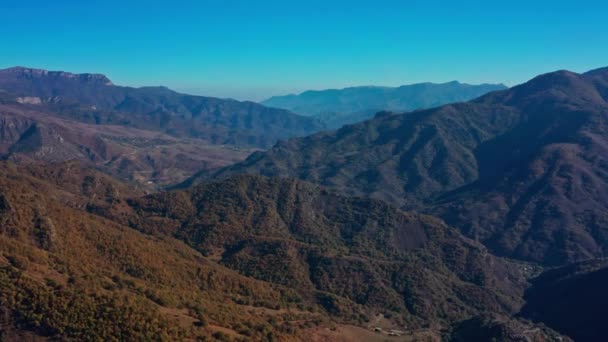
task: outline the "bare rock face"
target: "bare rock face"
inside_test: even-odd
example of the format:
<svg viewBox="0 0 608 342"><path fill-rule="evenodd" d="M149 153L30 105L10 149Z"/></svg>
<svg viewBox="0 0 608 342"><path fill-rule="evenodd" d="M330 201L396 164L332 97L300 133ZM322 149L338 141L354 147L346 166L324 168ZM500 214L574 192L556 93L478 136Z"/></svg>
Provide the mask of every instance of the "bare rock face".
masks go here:
<svg viewBox="0 0 608 342"><path fill-rule="evenodd" d="M17 142L10 147L9 154L31 154L37 160L53 162L82 158L82 152L75 146L71 144L67 144L64 137L58 130L51 126L40 123L33 123L21 136Z"/></svg>
<svg viewBox="0 0 608 342"><path fill-rule="evenodd" d="M15 100L19 103L24 104L41 104L42 102L42 100L38 97L33 97L28 96L24 97L19 97Z"/></svg>

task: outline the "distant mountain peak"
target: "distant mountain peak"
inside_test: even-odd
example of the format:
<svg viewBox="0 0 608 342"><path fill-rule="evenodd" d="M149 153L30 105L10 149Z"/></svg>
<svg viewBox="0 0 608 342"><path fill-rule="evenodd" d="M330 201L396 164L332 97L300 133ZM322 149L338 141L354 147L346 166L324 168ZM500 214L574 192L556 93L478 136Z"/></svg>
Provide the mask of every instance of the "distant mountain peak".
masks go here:
<svg viewBox="0 0 608 342"><path fill-rule="evenodd" d="M505 100L502 96L509 96L509 104L517 103L522 106L527 103L527 99L537 103L541 97L553 103L564 101L570 102L575 101L603 103L602 95L605 91L603 86L588 81L591 79L602 79L604 74L599 70L581 74L566 70L560 70L539 75L528 81L512 88L507 92L502 92L498 94L489 94L481 99L484 100L492 99L492 101L498 100L498 102Z"/></svg>
<svg viewBox="0 0 608 342"><path fill-rule="evenodd" d="M537 82L539 80L545 80L547 79L552 80L567 79L578 78L580 75L574 72L567 70L557 70L557 71L546 73L535 77L527 83Z"/></svg>
<svg viewBox="0 0 608 342"><path fill-rule="evenodd" d="M19 66L9 68L1 70L0 69L0 73L9 74L18 74L19 76L30 77L53 77L69 79L76 79L82 82L90 82L99 83L110 86L113 85L112 81L106 76L102 74L95 74L87 73L77 74L68 72L60 71L48 71L50 70L32 68L20 66Z"/></svg>
<svg viewBox="0 0 608 342"><path fill-rule="evenodd" d="M16 66L14 67L8 68L1 70L0 71L0 72L21 73L43 74L48 74L49 71L42 69L31 68L20 66Z"/></svg>

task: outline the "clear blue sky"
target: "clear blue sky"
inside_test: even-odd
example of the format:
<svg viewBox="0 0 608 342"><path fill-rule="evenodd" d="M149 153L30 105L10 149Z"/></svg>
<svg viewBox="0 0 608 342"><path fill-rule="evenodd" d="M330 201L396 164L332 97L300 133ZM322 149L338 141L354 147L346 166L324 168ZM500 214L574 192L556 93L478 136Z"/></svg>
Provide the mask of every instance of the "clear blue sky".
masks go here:
<svg viewBox="0 0 608 342"><path fill-rule="evenodd" d="M165 85L177 90L215 96L258 100L268 96L305 90L361 85L398 85L424 81L441 82L456 80L470 83L493 82L513 85L524 81L537 74L558 69L567 69L579 72L608 65L608 3L600 1L449 1L406 1L376 0L326 1L312 0L300 1L230 0L168 1L0 0L0 68L21 65L56 70L104 73L116 83L124 85Z"/></svg>

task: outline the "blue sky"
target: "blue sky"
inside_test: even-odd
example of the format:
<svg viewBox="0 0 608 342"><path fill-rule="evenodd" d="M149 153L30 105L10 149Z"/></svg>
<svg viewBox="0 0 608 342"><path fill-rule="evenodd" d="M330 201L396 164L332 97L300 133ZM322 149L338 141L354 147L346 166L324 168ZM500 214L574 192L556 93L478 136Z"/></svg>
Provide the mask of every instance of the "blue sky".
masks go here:
<svg viewBox="0 0 608 342"><path fill-rule="evenodd" d="M512 85L520 83L540 73L566 68L577 72L608 65L608 3L599 1L431 1L354 0L350 1L310 0L304 1L226 0L172 1L0 0L0 68L21 65L56 70L104 73L116 83L123 85L165 85L177 90L205 95L258 100L274 95L317 89L362 85L396 85L427 81L440 82L455 80L471 83L491 82Z"/></svg>

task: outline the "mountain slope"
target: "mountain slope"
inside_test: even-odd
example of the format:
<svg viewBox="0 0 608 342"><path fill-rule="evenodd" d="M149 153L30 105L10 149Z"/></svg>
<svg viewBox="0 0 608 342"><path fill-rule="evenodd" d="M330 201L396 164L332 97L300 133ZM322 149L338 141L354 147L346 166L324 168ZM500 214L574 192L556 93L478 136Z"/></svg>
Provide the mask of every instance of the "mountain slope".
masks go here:
<svg viewBox="0 0 608 342"><path fill-rule="evenodd" d="M583 74L561 71L540 76L522 85L504 91L492 93L470 102L400 115L381 113L371 120L337 130L281 143L265 153L255 153L243 162L226 168L211 176L220 177L237 173L255 173L270 176L294 177L331 187L352 195L370 195L403 207L421 209L440 216L470 236L479 239L500 255L549 264L559 264L601 255L606 245L608 201L608 130L606 114L608 110L606 79L608 73L605 69ZM202 172L199 178L209 177ZM188 183L196 183L196 176Z"/></svg>
<svg viewBox="0 0 608 342"><path fill-rule="evenodd" d="M373 119L359 124L344 127L336 131L320 133L312 136L281 142L267 152L256 152L243 162L223 169L217 175L241 173L259 173L263 175L293 177L336 188L350 195L371 195L401 206L413 205L423 200L458 188L476 180L479 176L475 150L477 146L503 133L516 124L520 113L515 109L504 106L479 105L470 103L446 105L437 109L414 112L404 115L382 112Z"/></svg>
<svg viewBox="0 0 608 342"><path fill-rule="evenodd" d="M43 340L152 340L169 341L193 339L215 339L240 338L266 341L281 338L297 339L303 330L319 325L328 325L329 316L321 311L313 312L314 303L298 295L288 288L244 277L204 257L176 239L147 235L65 204L66 192L92 199L88 192L97 188L91 183L82 189L76 186L64 190L37 177L48 175L49 179L76 178L73 172L67 175L47 170L27 171L2 163L0 167L0 338L4 341ZM114 206L122 201L121 196L113 195Z"/></svg>
<svg viewBox="0 0 608 342"><path fill-rule="evenodd" d="M149 87L135 88L115 86L104 75L90 74L76 74L19 67L0 70L0 90L15 95L18 102L32 106L43 107L66 118L92 124L111 124L156 131L176 136L202 139L214 144L227 144L252 147L266 148L272 146L277 140L310 134L323 128L316 120L294 114L285 110L270 108L251 102L246 102L180 94L163 87Z"/></svg>
<svg viewBox="0 0 608 342"><path fill-rule="evenodd" d="M608 138L608 106L601 94L606 88L598 85L587 76L564 72L542 76L535 81L541 85L550 84L536 95L528 95L535 92L525 88L501 101L517 101L526 114L531 113L519 127L478 149L481 163L479 180L469 186L439 199L433 212L444 217L449 222L463 228L466 233L482 240L498 254L515 256L554 265L603 256L608 243Z"/></svg>
<svg viewBox="0 0 608 342"><path fill-rule="evenodd" d="M604 260L596 260L547 271L533 281L533 285L526 293L527 304L523 309L521 314L527 318L542 322L549 326L554 328L578 341L602 341L608 333L604 318L608 313L608 296L605 290L608 285L608 263Z"/></svg>
<svg viewBox="0 0 608 342"><path fill-rule="evenodd" d="M400 328L415 329L431 324L435 330L482 312L512 313L520 304L518 296L525 283L525 267L493 257L480 245L461 236L458 232L432 217L403 212L376 200L343 197L306 183L291 180L248 176L237 176L221 182L204 184L186 191L176 191L152 195L129 201L130 211L102 209L97 213L148 233L174 236L226 266L248 276L290 287L305 297L315 298L327 310L337 316L349 318L382 314Z"/></svg>
<svg viewBox="0 0 608 342"><path fill-rule="evenodd" d="M371 329L377 326L404 331L403 340L436 337L474 316L487 313L509 315L518 312L529 269L526 265L509 262L490 255L482 246L461 236L457 231L428 216L402 212L376 200L343 197L307 183L289 180L244 176L191 189L139 197L126 201L123 196L138 196L138 192L107 177L71 164L26 169L0 162L0 334L4 340L109 338L148 339L172 340L194 338L238 338L258 340L297 340L310 336L325 336L324 329ZM382 340L388 337L381 332L371 334ZM80 209L85 200L88 213ZM126 319L125 325L111 324Z"/></svg>
<svg viewBox="0 0 608 342"><path fill-rule="evenodd" d="M298 95L276 96L261 102L265 105L290 110L298 114L316 117L327 124L331 128L338 128L344 125L362 121L371 118L375 113L383 110L390 111L409 111L440 106L449 103L468 101L490 92L505 89L505 85L496 85L490 84L474 85L464 84L454 81L442 84L424 83L394 87L354 87L342 89L334 89L318 91L307 91Z"/></svg>
<svg viewBox="0 0 608 342"><path fill-rule="evenodd" d="M477 316L514 314L519 308L530 267L490 256L485 249L432 217L400 211L375 200L342 197L312 185L296 181L243 176L189 190L138 197L138 191L97 172L72 163L21 168L9 163L0 163L0 336L3 341L92 340L104 339L151 340L330 340L376 341L453 340L467 336L485 336L489 339L516 336L542 340L559 338L556 332L515 318L478 323ZM390 329L400 330L400 337L388 336ZM137 196L126 202L123 196Z"/></svg>
<svg viewBox="0 0 608 342"><path fill-rule="evenodd" d="M47 162L55 163L75 160L91 166L124 180L134 183L143 188L153 189L184 180L200 169L218 168L244 159L252 150L222 145L214 145L201 139L180 138L157 132L115 125L101 125L78 122L62 118L60 114L38 106L30 106L8 101L0 105L0 157L24 164Z"/></svg>

